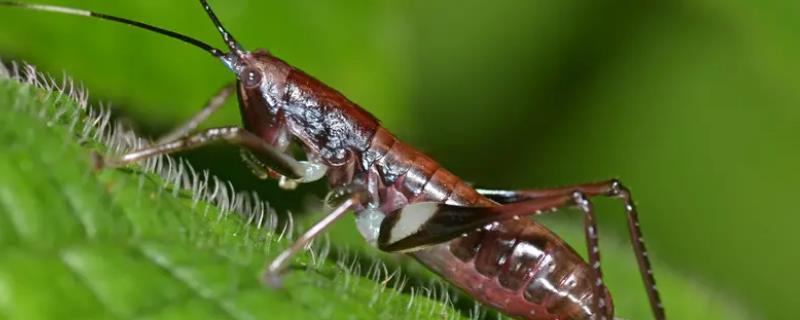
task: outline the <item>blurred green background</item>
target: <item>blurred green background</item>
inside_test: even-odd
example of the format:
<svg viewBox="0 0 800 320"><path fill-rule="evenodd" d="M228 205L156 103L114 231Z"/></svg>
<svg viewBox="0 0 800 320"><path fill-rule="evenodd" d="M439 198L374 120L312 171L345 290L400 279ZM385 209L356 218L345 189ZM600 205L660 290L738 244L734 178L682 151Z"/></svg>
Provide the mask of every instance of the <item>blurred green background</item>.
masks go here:
<svg viewBox="0 0 800 320"><path fill-rule="evenodd" d="M793 236L800 217L795 206L795 181L800 181L800 58L800 3L794 1L619 1L602 3L533 1L486 2L473 0L411 1L230 1L211 2L223 22L247 48L263 47L335 87L382 119L385 126L465 179L483 186L509 188L546 187L618 177L631 188L641 210L642 225L653 258L709 288L709 300L729 296L756 318L789 319L796 313L800 251ZM0 58L28 61L53 74L67 73L87 86L97 101L112 102L119 115L144 132L157 135L190 116L220 87L233 79L223 66L191 46L127 27L73 17L4 8L0 10ZM187 34L222 47L217 34L195 1L49 1L136 19ZM289 194L249 176L231 148L211 148L192 153L192 161L234 181L238 185L258 190L280 208L301 211L309 195L325 195L321 185L309 186ZM610 239L624 239L626 232L617 202L598 200L602 233ZM238 111L232 106L213 118L211 125L239 123ZM579 215L568 215L579 227Z"/></svg>

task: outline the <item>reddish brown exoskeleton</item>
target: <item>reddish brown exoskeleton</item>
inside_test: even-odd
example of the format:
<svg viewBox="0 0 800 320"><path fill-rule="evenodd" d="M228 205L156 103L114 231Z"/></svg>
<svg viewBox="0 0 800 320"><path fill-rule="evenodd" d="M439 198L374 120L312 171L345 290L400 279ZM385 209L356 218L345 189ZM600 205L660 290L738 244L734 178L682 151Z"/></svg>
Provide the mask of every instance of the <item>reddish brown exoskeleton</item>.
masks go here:
<svg viewBox="0 0 800 320"><path fill-rule="evenodd" d="M615 180L551 189L509 191L474 189L427 156L402 142L380 125L377 119L337 91L263 50L247 51L225 30L205 0L199 0L230 49L227 53L184 35L127 19L71 8L0 1L0 5L94 17L128 24L179 39L211 53L237 76L236 84L224 88L199 114L152 146L107 160L107 165L118 166L155 156L199 147L213 142L224 141L242 147L245 162L260 176L278 178L285 188L327 177L333 191L329 197L335 208L269 264L264 274L264 282L277 284L291 257L345 213L355 210L359 229L369 242L382 250L409 254L453 284L481 302L519 319L613 319L612 297L603 282L594 211L589 198L597 196L617 197L624 203L634 250L655 319L665 319L644 245L635 207L628 190ZM588 263L560 238L528 217L554 211L567 207L576 207L584 212L585 234L588 245ZM237 93L244 127L231 126L196 131L197 126L221 106L234 89ZM305 149L306 161L299 161L286 151L291 142L298 142Z"/></svg>

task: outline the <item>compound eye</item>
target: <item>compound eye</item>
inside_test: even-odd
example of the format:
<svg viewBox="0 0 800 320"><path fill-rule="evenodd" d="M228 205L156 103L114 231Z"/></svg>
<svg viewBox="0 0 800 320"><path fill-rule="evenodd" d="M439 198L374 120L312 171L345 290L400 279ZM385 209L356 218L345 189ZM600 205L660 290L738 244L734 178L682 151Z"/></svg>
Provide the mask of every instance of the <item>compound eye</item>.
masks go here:
<svg viewBox="0 0 800 320"><path fill-rule="evenodd" d="M248 88L258 87L262 79L262 73L257 69L252 67L248 67L242 72L241 77L241 81L244 86Z"/></svg>

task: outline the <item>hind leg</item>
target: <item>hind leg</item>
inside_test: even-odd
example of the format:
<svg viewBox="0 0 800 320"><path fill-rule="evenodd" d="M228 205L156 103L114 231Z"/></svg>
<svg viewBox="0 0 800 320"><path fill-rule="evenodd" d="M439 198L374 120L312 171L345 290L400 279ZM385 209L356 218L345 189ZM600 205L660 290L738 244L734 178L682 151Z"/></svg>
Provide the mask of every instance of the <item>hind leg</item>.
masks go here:
<svg viewBox="0 0 800 320"><path fill-rule="evenodd" d="M479 193L500 203L513 203L521 201L567 195L577 192L582 194L589 198L600 196L617 198L623 202L631 241L653 313L656 319L666 319L665 312L658 293L650 263L645 246L636 209L629 190L615 179L600 182L581 184L563 187L546 189L507 190L477 189ZM594 219L588 199L584 199L589 206L588 210L581 208L586 214L586 236L589 247L590 264L594 250L598 252L597 261L599 261L599 251L596 245L596 227L592 227ZM579 208L582 201L575 201Z"/></svg>

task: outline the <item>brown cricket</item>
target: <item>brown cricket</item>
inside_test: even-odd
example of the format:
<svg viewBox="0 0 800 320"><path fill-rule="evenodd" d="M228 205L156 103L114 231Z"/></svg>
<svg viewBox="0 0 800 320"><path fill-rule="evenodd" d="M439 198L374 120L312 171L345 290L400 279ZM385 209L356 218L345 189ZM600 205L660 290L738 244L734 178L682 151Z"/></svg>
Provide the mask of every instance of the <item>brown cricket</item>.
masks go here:
<svg viewBox="0 0 800 320"><path fill-rule="evenodd" d="M282 187L290 189L297 185L327 177L332 190L327 199L334 209L269 263L263 275L266 284L277 285L291 258L329 226L349 211L355 212L359 229L367 241L382 250L409 254L475 299L515 318L537 320L566 319L613 319L614 310L611 296L603 281L595 217L590 198L600 196L620 198L623 203L633 246L654 318L665 319L641 233L636 210L629 191L617 180L580 184L554 189L506 190L474 189L429 157L401 141L382 126L376 118L337 91L264 50L246 51L223 26L205 0L199 1L220 33L229 51L225 52L188 36L128 19L67 7L0 1L0 5L105 19L153 31L191 44L212 54L236 75L236 82L224 88L192 119L151 146L106 160L106 165L119 166L156 156L195 148L216 142L225 142L241 146L245 162L261 177L279 179ZM529 217L577 206L583 212L588 253L588 263L557 235ZM231 126L197 131L198 125L222 106L233 90L237 92L243 127ZM299 143L305 151L306 160L300 161L286 150L291 143Z"/></svg>

